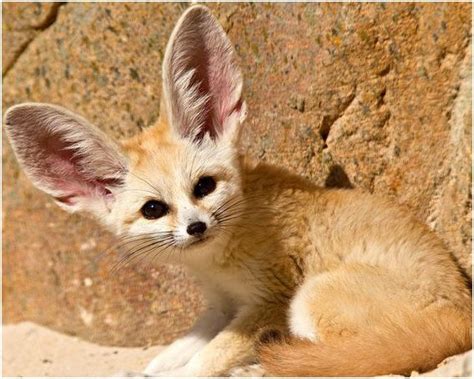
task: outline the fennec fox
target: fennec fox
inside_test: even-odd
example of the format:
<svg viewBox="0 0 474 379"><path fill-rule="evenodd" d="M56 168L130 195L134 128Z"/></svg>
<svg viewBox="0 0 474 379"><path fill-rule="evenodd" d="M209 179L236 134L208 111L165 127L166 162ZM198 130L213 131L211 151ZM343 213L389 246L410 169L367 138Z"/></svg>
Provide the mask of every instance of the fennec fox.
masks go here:
<svg viewBox="0 0 474 379"><path fill-rule="evenodd" d="M21 104L8 109L5 118L6 131L18 160L33 183L67 210L91 213L119 236L125 236L132 245L126 258L183 264L194 274L207 297L208 308L189 334L173 343L151 362L144 372L149 375L184 376L214 376L228 374L232 368L260 362L267 374L299 376L402 374L434 368L444 357L470 349L471 343L471 293L451 256L437 237L404 211L377 197L349 190L332 190L320 188L286 170L263 164L252 164L238 153L238 142L247 107L242 99L242 79L233 48L220 25L205 7L195 5L185 12L172 33L163 62L163 87L160 118L156 124L133 138L117 144L82 118L60 107L44 104Z"/></svg>

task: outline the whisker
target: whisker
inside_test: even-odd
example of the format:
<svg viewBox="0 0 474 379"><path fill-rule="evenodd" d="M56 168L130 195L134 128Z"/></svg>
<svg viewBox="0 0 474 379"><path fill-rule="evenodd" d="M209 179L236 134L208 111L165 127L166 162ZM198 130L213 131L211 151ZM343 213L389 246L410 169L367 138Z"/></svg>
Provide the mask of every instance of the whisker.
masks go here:
<svg viewBox="0 0 474 379"><path fill-rule="evenodd" d="M246 209L234 209L223 212L218 214L214 214L215 219L219 221L227 221L230 217L235 218L241 218L243 219L251 217L252 218L256 218L257 216L261 218L267 216L267 217L272 215L271 210L265 209L256 210Z"/></svg>
<svg viewBox="0 0 474 379"><path fill-rule="evenodd" d="M230 208L246 202L246 199L238 198L231 198L222 204L212 212L212 214L216 214L224 212Z"/></svg>
<svg viewBox="0 0 474 379"><path fill-rule="evenodd" d="M173 249L169 249L174 247L174 244L169 244L168 246L156 253L154 253L154 257L152 259L152 265L158 257L159 256L163 254L168 250L168 254L165 260L165 261L169 261L169 257L170 259L172 252L173 254Z"/></svg>
<svg viewBox="0 0 474 379"><path fill-rule="evenodd" d="M194 176L199 176L194 174L197 174L193 172L194 168L194 166L197 156L198 150L196 149L195 148L194 152L189 171L189 175L190 179Z"/></svg>
<svg viewBox="0 0 474 379"><path fill-rule="evenodd" d="M255 227L268 227L268 224L258 224L254 223L250 224L243 224L226 222L222 222L218 224L218 225L224 229L231 230L235 228L252 232L255 231Z"/></svg>
<svg viewBox="0 0 474 379"><path fill-rule="evenodd" d="M96 264L101 260L105 258L106 256L111 254L120 249L128 244L131 244L135 242L138 242L152 239L149 237L143 237L131 240L121 241L114 243L110 246L104 251L94 258L94 263Z"/></svg>
<svg viewBox="0 0 474 379"><path fill-rule="evenodd" d="M147 250L140 253L138 257L142 257L141 258L140 262L145 260L146 259L152 254L154 254L154 256L151 260L151 264L153 265L157 257L162 254L171 247L174 246L173 240L170 240L165 243L157 245L150 246ZM160 250L156 251L157 248L161 248Z"/></svg>
<svg viewBox="0 0 474 379"><path fill-rule="evenodd" d="M144 249L146 249L150 246L158 246L161 244L165 244L173 240L173 231L165 231L163 232L145 233L140 235L134 236L128 236L122 237L122 241L119 242L117 247L120 249L129 245L133 245L127 252L123 253L123 255L116 264L112 267L111 271L114 272L123 266L127 265L133 261L135 257L140 255Z"/></svg>
<svg viewBox="0 0 474 379"><path fill-rule="evenodd" d="M127 235L118 237L118 241L109 246L106 250L97 256L94 261L96 263L105 257L107 254L112 253L115 249L119 249L124 246L125 246L129 243L137 242L141 240L149 239L164 236L172 232L166 231L168 232L156 232L144 233L137 235L133 235L129 236Z"/></svg>
<svg viewBox="0 0 474 379"><path fill-rule="evenodd" d="M154 242L147 244L134 252L133 254L128 254L123 258L112 268L112 272L115 272L124 267L127 266L132 263L140 257L147 252L148 252L150 247L153 249L162 246L166 245L168 242L158 241L154 241Z"/></svg>
<svg viewBox="0 0 474 379"><path fill-rule="evenodd" d="M164 242L168 240L173 238L172 235L169 235L159 239L155 238L156 239L150 239L145 242L157 243ZM133 251L129 251L126 255L130 256L134 254L138 251L140 250L141 246L142 246L146 243L142 243L139 247L135 246Z"/></svg>
<svg viewBox="0 0 474 379"><path fill-rule="evenodd" d="M263 206L259 206L251 208L242 206L236 206L229 208L216 213L214 213L211 215L219 217L223 215L231 213L234 214L242 212L244 212L257 215L258 214L262 215L266 213L266 214L270 215L271 214L275 214L275 212L272 208Z"/></svg>
<svg viewBox="0 0 474 379"><path fill-rule="evenodd" d="M130 171L129 172L130 174L134 176L138 179L142 181L148 185L154 190L155 190L157 195L161 197L159 189L154 186L147 180Z"/></svg>
<svg viewBox="0 0 474 379"><path fill-rule="evenodd" d="M253 196L235 197L231 198L225 202L215 209L213 213L217 214L221 212L224 212L230 208L245 204L246 205L253 208L253 209L266 206L258 205L251 204L250 205L249 200L258 199L261 197L259 195L255 195Z"/></svg>
<svg viewBox="0 0 474 379"><path fill-rule="evenodd" d="M268 213L265 209L263 213L263 210L255 210L243 209L237 209L235 210L229 211L215 215L215 217L222 220L226 218L226 217L235 216L260 216L260 217L273 215L272 214L269 210Z"/></svg>
<svg viewBox="0 0 474 379"><path fill-rule="evenodd" d="M123 189L116 192L119 194L126 192L132 191L137 192L143 192L152 194L156 196L157 194L156 192L144 190L145 189L130 189L126 188L128 189Z"/></svg>

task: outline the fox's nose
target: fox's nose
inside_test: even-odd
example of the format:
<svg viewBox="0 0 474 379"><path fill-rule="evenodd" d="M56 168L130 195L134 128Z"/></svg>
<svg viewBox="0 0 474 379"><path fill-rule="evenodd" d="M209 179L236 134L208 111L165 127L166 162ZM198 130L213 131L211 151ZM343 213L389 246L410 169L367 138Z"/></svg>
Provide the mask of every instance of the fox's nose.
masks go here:
<svg viewBox="0 0 474 379"><path fill-rule="evenodd" d="M206 231L207 227L206 223L199 221L200 222L195 222L187 226L187 232L189 235L196 236L201 235Z"/></svg>

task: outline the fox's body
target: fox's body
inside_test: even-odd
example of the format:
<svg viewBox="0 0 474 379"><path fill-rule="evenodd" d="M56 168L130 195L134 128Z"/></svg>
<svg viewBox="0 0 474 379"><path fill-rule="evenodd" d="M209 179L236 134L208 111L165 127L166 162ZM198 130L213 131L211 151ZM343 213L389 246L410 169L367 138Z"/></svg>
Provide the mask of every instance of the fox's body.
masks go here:
<svg viewBox="0 0 474 379"><path fill-rule="evenodd" d="M5 119L7 132L20 162L33 182L68 210L91 212L107 227L123 238L123 244L128 250L124 260L184 264L201 284L208 301L208 308L189 334L173 343L148 366L145 372L150 375L224 375L233 368L261 361L267 373L279 375L368 375L398 373L430 369L449 355L469 349L471 345L471 293L451 255L435 235L406 212L386 201L354 190L323 189L283 169L249 161L238 152L239 128L247 112L241 97L242 80L231 47L222 29L204 7L191 7L179 21L169 43L163 65L163 90L161 116L157 124L132 139L117 144L81 118L59 107L43 104L25 104L10 108Z"/></svg>

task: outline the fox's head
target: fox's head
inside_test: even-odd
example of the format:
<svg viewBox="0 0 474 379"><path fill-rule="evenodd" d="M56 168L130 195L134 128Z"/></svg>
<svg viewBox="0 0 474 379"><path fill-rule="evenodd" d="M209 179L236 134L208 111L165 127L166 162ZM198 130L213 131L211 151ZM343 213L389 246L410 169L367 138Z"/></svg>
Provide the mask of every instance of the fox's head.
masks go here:
<svg viewBox="0 0 474 379"><path fill-rule="evenodd" d="M241 100L242 78L236 60L234 50L223 29L205 7L195 5L184 13L174 29L165 53L162 70L163 87L160 114L157 124L129 140L117 143L81 117L57 106L35 103L20 104L9 109L5 116L6 131L17 158L27 175L37 187L52 196L56 203L68 211L91 213L115 233L143 246L140 251L144 254L159 251L163 246L168 249L166 256L180 253L180 259L186 259L185 252L203 248L209 244L222 242L226 237L225 226L232 222L232 211L239 203L242 193L237 146L241 124L245 117L245 103Z"/></svg>

